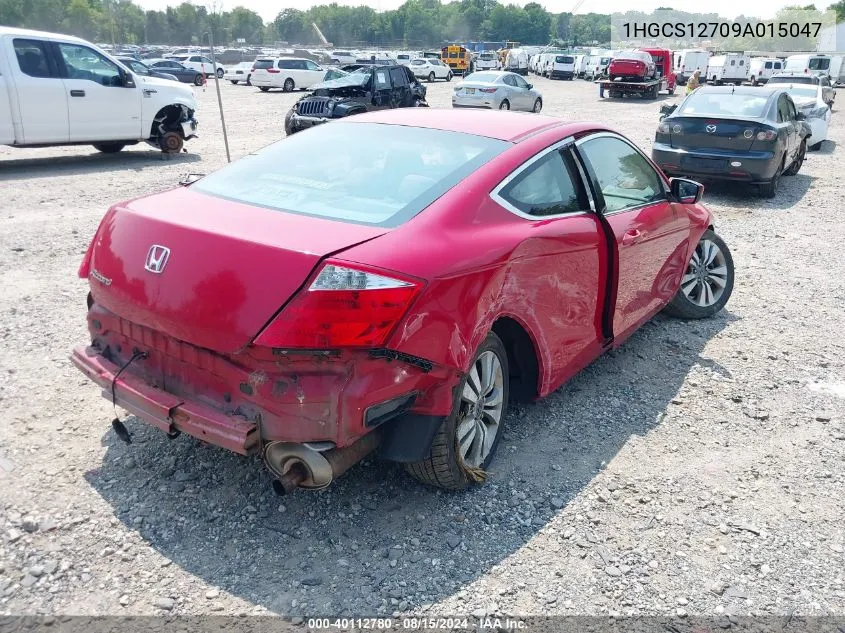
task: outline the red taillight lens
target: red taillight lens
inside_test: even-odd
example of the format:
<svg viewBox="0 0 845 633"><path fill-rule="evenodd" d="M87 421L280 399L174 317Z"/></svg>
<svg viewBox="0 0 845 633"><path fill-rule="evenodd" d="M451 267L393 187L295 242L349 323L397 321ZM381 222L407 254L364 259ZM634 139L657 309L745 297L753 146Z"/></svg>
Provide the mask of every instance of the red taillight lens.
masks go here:
<svg viewBox="0 0 845 633"><path fill-rule="evenodd" d="M383 272L331 261L324 264L310 285L295 296L291 301L255 340L255 344L268 347L318 349L360 347L377 347L384 344L398 322L405 314L423 286L419 281L394 277Z"/></svg>
<svg viewBox="0 0 845 633"><path fill-rule="evenodd" d="M495 93L497 89L498 88L481 88L480 87L479 92L486 93Z"/></svg>
<svg viewBox="0 0 845 633"><path fill-rule="evenodd" d="M277 69L271 68L266 70L268 71L266 72L273 74L279 74L281 70Z"/></svg>

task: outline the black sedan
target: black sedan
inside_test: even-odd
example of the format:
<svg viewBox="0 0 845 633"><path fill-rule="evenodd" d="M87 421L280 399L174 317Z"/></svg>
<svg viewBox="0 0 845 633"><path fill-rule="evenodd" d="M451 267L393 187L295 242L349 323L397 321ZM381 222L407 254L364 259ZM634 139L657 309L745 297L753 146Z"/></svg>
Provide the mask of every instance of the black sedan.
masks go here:
<svg viewBox="0 0 845 633"><path fill-rule="evenodd" d="M202 73L194 69L183 66L180 62L168 59L149 59L144 62L153 70L170 74L176 77L181 83L192 83L197 86L203 85L205 78Z"/></svg>
<svg viewBox="0 0 845 633"><path fill-rule="evenodd" d="M141 76L147 76L176 81L180 80L173 74L156 69L151 68L144 63L132 57L125 57L121 56L116 59L134 73Z"/></svg>
<svg viewBox="0 0 845 633"><path fill-rule="evenodd" d="M781 176L797 174L804 161L810 129L804 121L805 115L798 111L788 93L778 88L730 87L708 87L700 87L684 99L677 109L663 119L658 126L652 153L653 160L670 176L684 176L705 180L732 180L757 185L764 196L775 197Z"/></svg>

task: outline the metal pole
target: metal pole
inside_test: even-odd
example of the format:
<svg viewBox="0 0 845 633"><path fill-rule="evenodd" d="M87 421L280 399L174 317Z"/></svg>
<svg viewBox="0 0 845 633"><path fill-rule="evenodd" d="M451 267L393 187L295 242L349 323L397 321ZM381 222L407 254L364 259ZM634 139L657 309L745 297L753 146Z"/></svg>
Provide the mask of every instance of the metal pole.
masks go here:
<svg viewBox="0 0 845 633"><path fill-rule="evenodd" d="M226 152L227 162L231 162L227 131L226 127L219 80L217 69L216 58L214 50L214 45L212 31L211 28L208 32L213 66L213 72L216 88L221 121Z"/></svg>

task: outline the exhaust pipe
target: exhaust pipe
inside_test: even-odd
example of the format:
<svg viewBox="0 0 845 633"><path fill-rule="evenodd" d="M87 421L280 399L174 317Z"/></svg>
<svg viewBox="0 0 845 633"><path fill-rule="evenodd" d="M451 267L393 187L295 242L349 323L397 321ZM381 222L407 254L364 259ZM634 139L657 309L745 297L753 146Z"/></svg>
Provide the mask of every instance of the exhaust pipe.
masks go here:
<svg viewBox="0 0 845 633"><path fill-rule="evenodd" d="M264 450L264 460L267 468L278 477L273 482L273 488L277 495L282 496L290 493L297 488L303 488L315 490L326 487L334 480L375 450L381 442L380 430L374 430L347 447L320 452L303 444L282 442L271 442Z"/></svg>

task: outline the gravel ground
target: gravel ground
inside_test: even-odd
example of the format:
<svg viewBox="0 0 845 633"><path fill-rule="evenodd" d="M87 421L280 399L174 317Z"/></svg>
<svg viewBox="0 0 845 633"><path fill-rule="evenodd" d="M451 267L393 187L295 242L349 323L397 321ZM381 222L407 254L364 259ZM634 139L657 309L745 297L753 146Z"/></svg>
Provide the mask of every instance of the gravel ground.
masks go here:
<svg viewBox="0 0 845 633"><path fill-rule="evenodd" d="M769 202L737 188L713 187L704 196L717 215L717 228L732 248L738 273L733 298L719 318L693 324L657 317L619 350L604 356L553 396L512 411L489 484L458 495L422 488L392 464L365 461L324 491L277 498L258 459L245 459L183 436L176 442L130 418L136 442L123 446L110 430L111 407L66 359L71 347L87 340L84 316L86 285L74 275L98 220L112 202L172 187L185 172L207 172L226 162L212 87L200 94L200 138L187 144L190 153L168 160L144 145L107 157L88 147L0 151L0 314L0 401L5 415L0 430L0 614L290 614L649 614L680 617L704 614L845 614L845 339L843 184L835 146L845 142L845 125L837 112L824 150L810 154L800 175L786 178L778 198ZM546 112L568 119L591 119L614 125L648 150L660 107L656 102L600 102L593 84L531 79L545 94ZM283 136L282 117L296 96L222 84L232 152L236 158ZM452 83L430 86L432 106L448 106Z"/></svg>

